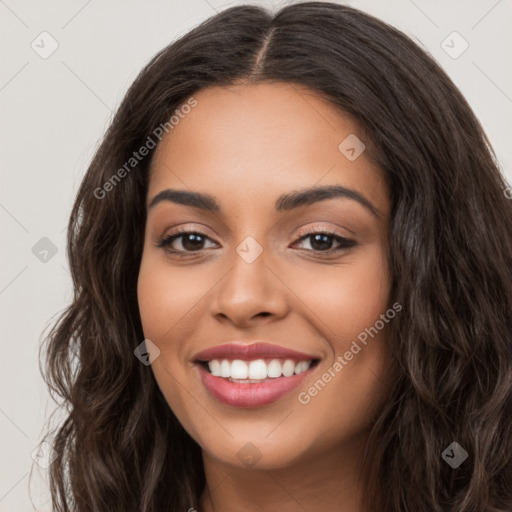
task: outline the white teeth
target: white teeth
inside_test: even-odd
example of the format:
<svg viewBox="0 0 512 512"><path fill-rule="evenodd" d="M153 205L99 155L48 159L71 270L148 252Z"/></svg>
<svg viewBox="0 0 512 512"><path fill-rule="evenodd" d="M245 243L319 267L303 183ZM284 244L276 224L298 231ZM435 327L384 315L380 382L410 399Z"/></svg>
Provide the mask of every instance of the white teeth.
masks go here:
<svg viewBox="0 0 512 512"><path fill-rule="evenodd" d="M296 373L301 373L309 369L310 365L311 365L312 361L302 361L299 363L301 366L301 367L298 371L296 365L295 372Z"/></svg>
<svg viewBox="0 0 512 512"><path fill-rule="evenodd" d="M221 376L221 363L217 360L213 360L209 362L209 368L213 376Z"/></svg>
<svg viewBox="0 0 512 512"><path fill-rule="evenodd" d="M295 364L293 360L286 360L283 366L283 374L285 377L289 377L293 375L294 373L295 368Z"/></svg>
<svg viewBox="0 0 512 512"><path fill-rule="evenodd" d="M212 360L208 362L208 367L212 375L225 378L229 378L246 382L262 381L268 378L289 377L295 374L300 374L308 369L313 361L302 361L296 362L291 359L282 360L274 359L266 363L263 359L259 359L250 361L236 360L230 361L225 359L223 360Z"/></svg>
<svg viewBox="0 0 512 512"><path fill-rule="evenodd" d="M231 376L231 366L229 361L225 360L221 361L220 377L227 378ZM210 365L211 361L209 364Z"/></svg>
<svg viewBox="0 0 512 512"><path fill-rule="evenodd" d="M282 372L282 366L280 361L273 359L267 366L267 371L268 377L274 378L279 377L281 376Z"/></svg>
<svg viewBox="0 0 512 512"><path fill-rule="evenodd" d="M233 360L231 364L231 373L230 377L236 379L247 379L249 370L248 366L246 362L241 360Z"/></svg>
<svg viewBox="0 0 512 512"><path fill-rule="evenodd" d="M267 379L267 366L265 363L265 361L260 359L261 360L255 360L250 362L248 371L248 375L249 379Z"/></svg>

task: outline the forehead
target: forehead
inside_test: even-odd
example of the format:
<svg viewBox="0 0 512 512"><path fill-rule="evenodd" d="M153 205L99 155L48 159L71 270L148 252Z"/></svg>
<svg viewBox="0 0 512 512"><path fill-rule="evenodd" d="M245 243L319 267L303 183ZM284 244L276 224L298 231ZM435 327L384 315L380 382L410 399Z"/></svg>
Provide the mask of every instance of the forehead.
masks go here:
<svg viewBox="0 0 512 512"><path fill-rule="evenodd" d="M251 199L277 196L282 191L327 184L345 184L362 191L377 204L382 211L386 211L385 185L382 173L363 154L352 162L338 147L348 136L362 138L358 125L348 115L344 115L329 102L307 88L295 84L266 82L254 85L239 84L227 87L209 87L193 95L198 104L174 126L159 144L152 162L148 196L154 195L164 188L189 188L195 190L205 190L217 196L234 199L230 192L251 191Z"/></svg>

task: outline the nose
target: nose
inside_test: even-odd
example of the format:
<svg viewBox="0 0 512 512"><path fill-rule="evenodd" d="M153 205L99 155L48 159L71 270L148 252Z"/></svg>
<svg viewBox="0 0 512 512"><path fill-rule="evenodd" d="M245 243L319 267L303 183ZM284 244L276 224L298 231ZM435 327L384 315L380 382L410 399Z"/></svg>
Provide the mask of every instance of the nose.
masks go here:
<svg viewBox="0 0 512 512"><path fill-rule="evenodd" d="M220 321L229 322L238 327L249 327L261 322L272 322L285 316L288 311L288 305L286 287L277 276L277 271L269 267L264 251L257 259L248 263L235 252L231 260L232 264L231 268L215 288L214 294L210 307L211 314Z"/></svg>

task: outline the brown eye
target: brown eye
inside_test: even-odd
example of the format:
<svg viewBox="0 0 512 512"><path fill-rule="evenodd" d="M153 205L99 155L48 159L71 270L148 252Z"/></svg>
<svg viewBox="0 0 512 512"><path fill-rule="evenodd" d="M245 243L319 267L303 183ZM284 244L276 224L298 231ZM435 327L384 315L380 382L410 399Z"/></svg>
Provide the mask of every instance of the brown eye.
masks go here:
<svg viewBox="0 0 512 512"><path fill-rule="evenodd" d="M298 242L310 239L309 246L304 249L317 252L324 252L340 250L355 246L356 242L332 233L320 232L314 232L306 235L300 238ZM338 247L333 249L333 244L338 244Z"/></svg>
<svg viewBox="0 0 512 512"><path fill-rule="evenodd" d="M205 244L207 240L212 240L207 236L198 232L181 232L176 234L168 235L159 242L158 247L163 248L171 252L194 252L206 249Z"/></svg>

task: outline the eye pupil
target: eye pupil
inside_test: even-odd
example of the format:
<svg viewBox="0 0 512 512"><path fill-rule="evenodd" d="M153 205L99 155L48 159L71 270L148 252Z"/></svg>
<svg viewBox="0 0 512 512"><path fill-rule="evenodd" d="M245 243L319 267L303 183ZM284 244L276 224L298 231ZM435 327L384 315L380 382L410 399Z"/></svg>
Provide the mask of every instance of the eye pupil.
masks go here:
<svg viewBox="0 0 512 512"><path fill-rule="evenodd" d="M183 256L191 252L201 253L205 248L204 246L209 237L198 232L182 232L177 234L171 235L161 241L158 246L175 255ZM309 241L310 248L305 247L304 249L310 252L324 253L329 254L333 251L333 245L338 243L339 247L338 251L342 251L358 244L353 241L327 232L320 232L311 234L300 237L299 242ZM178 246L173 247L176 242L179 242Z"/></svg>
<svg viewBox="0 0 512 512"><path fill-rule="evenodd" d="M182 244L185 250L194 250L201 249L204 242L203 237L200 235L192 233L187 233L189 234L182 235Z"/></svg>
<svg viewBox="0 0 512 512"><path fill-rule="evenodd" d="M315 250L321 251L330 249L332 245L332 236L324 234L314 234L312 236L311 247Z"/></svg>

